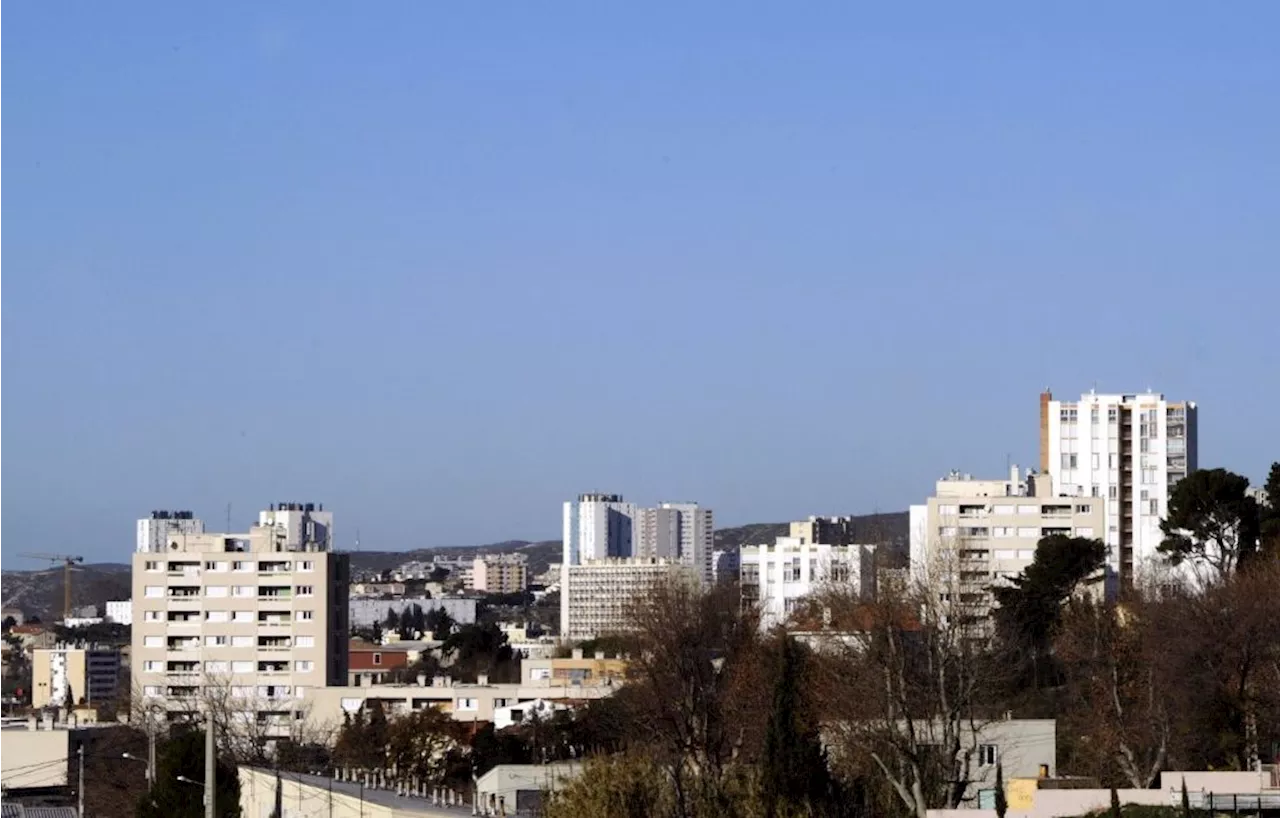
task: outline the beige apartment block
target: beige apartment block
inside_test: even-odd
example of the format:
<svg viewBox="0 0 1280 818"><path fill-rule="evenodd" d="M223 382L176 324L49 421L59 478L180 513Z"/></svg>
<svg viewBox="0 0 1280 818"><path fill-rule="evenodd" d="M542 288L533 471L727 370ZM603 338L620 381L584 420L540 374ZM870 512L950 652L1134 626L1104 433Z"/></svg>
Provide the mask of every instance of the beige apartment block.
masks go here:
<svg viewBox="0 0 1280 818"><path fill-rule="evenodd" d="M33 652L32 667L32 706L37 709L48 707L68 708L81 704L95 705L113 700L117 697L120 680L121 659L119 649L105 646L59 645L52 648L37 649Z"/></svg>
<svg viewBox="0 0 1280 818"><path fill-rule="evenodd" d="M581 564L564 566L561 639L574 641L585 640L608 634L626 633L635 629L634 612L637 605L663 583L678 579L696 582L700 579L691 567L678 562L662 559L625 558L595 560Z"/></svg>
<svg viewBox="0 0 1280 818"><path fill-rule="evenodd" d="M313 504L282 503L261 514L259 523L243 534L186 533L133 554L132 681L135 701L172 721L188 719L212 702L240 711L260 725L287 727L297 718L308 692L329 685L345 685L347 677L349 563L346 555L331 552L332 515Z"/></svg>
<svg viewBox="0 0 1280 818"><path fill-rule="evenodd" d="M527 556L520 554L495 554L493 555L481 555L475 558L471 568L469 589L481 592L505 594L523 592L528 586Z"/></svg>
<svg viewBox="0 0 1280 818"><path fill-rule="evenodd" d="M1048 474L1030 474L1021 481L1014 466L1008 479L985 480L954 472L937 483L934 497L910 508L910 550L912 574L916 580L931 585L942 602L959 603L971 616L982 619L988 616L993 602L991 586L1021 573L1033 561L1039 539L1054 534L1103 540L1106 523L1106 499L1098 497L1058 496ZM1106 589L1101 581L1093 586L1100 595Z"/></svg>

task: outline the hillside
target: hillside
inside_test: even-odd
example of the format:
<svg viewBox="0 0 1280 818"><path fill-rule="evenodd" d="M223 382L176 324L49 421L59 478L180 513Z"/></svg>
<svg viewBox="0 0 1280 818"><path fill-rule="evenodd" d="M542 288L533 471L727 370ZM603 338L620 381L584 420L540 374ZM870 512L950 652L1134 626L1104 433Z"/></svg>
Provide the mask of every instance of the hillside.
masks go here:
<svg viewBox="0 0 1280 818"><path fill-rule="evenodd" d="M36 616L47 622L61 616L63 604L64 570L60 567L33 571L4 571L0 579L4 607L18 607L27 617ZM84 606L101 606L110 600L125 600L131 597L131 566L115 563L103 563L77 566L72 575L72 608Z"/></svg>

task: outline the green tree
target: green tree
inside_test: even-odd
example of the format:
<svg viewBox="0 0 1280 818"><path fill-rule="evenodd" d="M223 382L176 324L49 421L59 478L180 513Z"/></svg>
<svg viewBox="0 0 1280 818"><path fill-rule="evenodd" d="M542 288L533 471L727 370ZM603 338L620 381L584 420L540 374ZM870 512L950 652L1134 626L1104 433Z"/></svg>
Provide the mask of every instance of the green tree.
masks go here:
<svg viewBox="0 0 1280 818"><path fill-rule="evenodd" d="M400 625L400 616L392 606L389 606L384 622L384 626L386 630L391 631L397 630Z"/></svg>
<svg viewBox="0 0 1280 818"><path fill-rule="evenodd" d="M1266 505L1260 508L1261 545L1265 553L1273 559L1280 559L1280 462L1273 462L1263 488L1266 494Z"/></svg>
<svg viewBox="0 0 1280 818"><path fill-rule="evenodd" d="M1060 623L1064 603L1088 580L1098 574L1105 564L1107 546L1100 540L1056 534L1040 538L1032 563L1008 585L993 587L993 594L999 606L995 614L997 628L1006 646L1022 655L1029 665L1034 684L1038 686L1043 682L1056 683L1057 675L1050 660L1052 638Z"/></svg>
<svg viewBox="0 0 1280 818"><path fill-rule="evenodd" d="M456 626L455 622L444 607L437 607L426 613L424 617L422 630L431 632L437 640L445 640L452 634Z"/></svg>
<svg viewBox="0 0 1280 818"><path fill-rule="evenodd" d="M997 766L995 788L995 808L998 818L1005 818L1008 807L1003 777L1003 768L1002 763L998 763Z"/></svg>
<svg viewBox="0 0 1280 818"><path fill-rule="evenodd" d="M802 694L804 653L791 638L783 637L779 660L779 667L765 739L761 771L760 794L766 818L799 812L813 816L837 814L840 801L818 733L807 713Z"/></svg>
<svg viewBox="0 0 1280 818"><path fill-rule="evenodd" d="M1113 787L1110 791L1110 818L1122 818L1122 809L1117 789Z"/></svg>
<svg viewBox="0 0 1280 818"><path fill-rule="evenodd" d="M1187 562L1207 565L1222 579L1228 578L1249 561L1256 551L1259 534L1259 508L1256 500L1247 493L1249 483L1246 477L1218 468L1193 472L1175 485L1169 500L1167 517L1160 524L1165 537L1157 549L1175 566Z"/></svg>
<svg viewBox="0 0 1280 818"><path fill-rule="evenodd" d="M156 785L140 799L136 812L137 818L202 818L204 811L202 786L178 780L180 776L195 782L203 781L205 772L205 746L204 732L200 730L187 730L176 734L158 748ZM220 758L216 767L215 790L215 814L221 818L240 818L240 788L237 767Z"/></svg>

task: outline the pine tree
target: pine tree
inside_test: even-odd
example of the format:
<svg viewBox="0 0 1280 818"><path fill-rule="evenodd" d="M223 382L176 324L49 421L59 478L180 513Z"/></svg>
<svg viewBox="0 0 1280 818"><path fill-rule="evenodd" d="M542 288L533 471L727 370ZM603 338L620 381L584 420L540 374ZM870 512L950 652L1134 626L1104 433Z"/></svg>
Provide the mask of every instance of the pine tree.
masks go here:
<svg viewBox="0 0 1280 818"><path fill-rule="evenodd" d="M1002 763L997 765L995 788L995 808L998 818L1005 818L1008 807L1004 784Z"/></svg>
<svg viewBox="0 0 1280 818"><path fill-rule="evenodd" d="M1182 814L1183 818L1190 818L1191 812L1187 787L1185 777L1182 780L1181 802Z"/></svg>
<svg viewBox="0 0 1280 818"><path fill-rule="evenodd" d="M801 689L803 654L790 638L783 640L778 674L766 736L762 767L761 798L766 818L772 818L798 811L814 815L838 815L840 801L817 730L810 725L806 717Z"/></svg>

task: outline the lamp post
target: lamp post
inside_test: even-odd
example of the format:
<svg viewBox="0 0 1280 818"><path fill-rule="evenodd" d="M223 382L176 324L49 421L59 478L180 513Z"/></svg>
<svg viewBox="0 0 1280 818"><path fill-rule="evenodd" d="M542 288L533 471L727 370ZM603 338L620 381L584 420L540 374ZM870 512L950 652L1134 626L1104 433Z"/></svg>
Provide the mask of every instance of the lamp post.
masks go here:
<svg viewBox="0 0 1280 818"><path fill-rule="evenodd" d="M150 764L147 760L131 754L127 752L123 752L121 757L125 759L132 760L144 764L146 769L145 773L147 782L149 787L154 785L152 768Z"/></svg>

